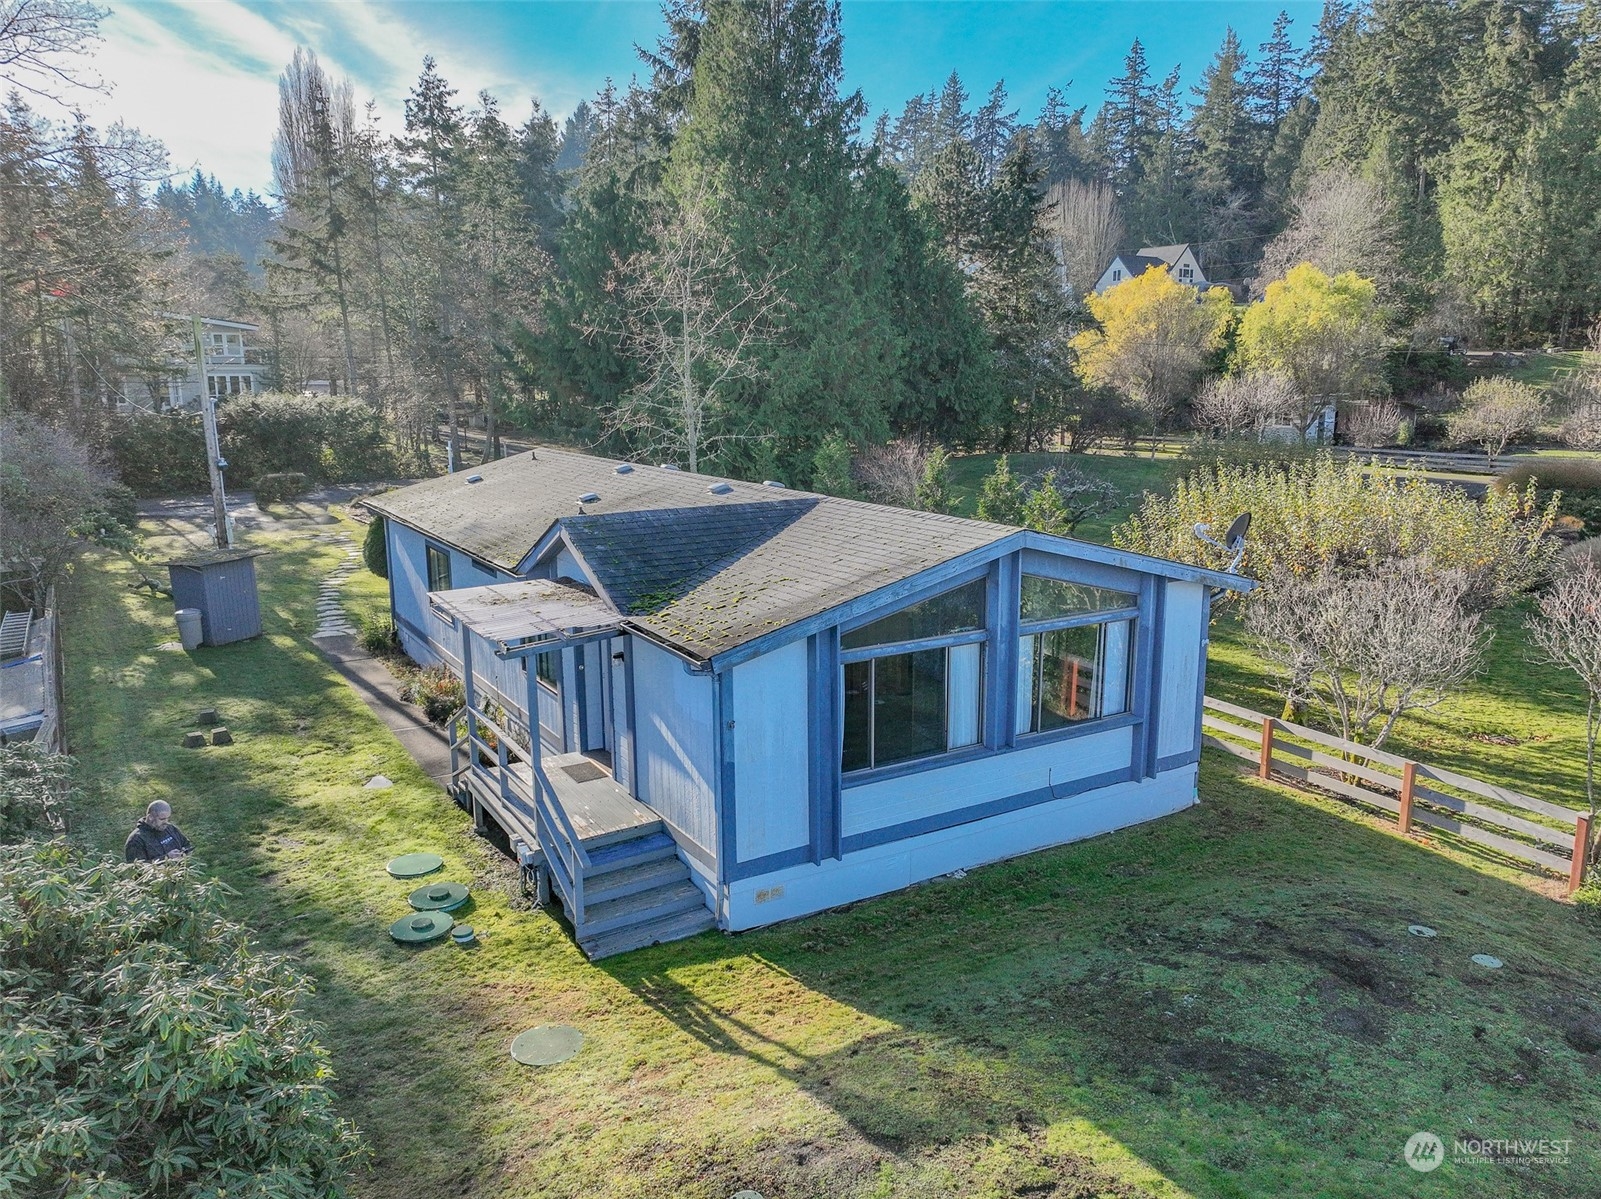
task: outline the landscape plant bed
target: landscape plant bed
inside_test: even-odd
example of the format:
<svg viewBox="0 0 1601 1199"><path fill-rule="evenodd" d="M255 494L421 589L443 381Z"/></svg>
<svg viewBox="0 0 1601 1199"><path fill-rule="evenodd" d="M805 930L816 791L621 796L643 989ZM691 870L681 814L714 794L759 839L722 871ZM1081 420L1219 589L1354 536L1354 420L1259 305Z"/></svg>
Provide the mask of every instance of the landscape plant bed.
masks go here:
<svg viewBox="0 0 1601 1199"><path fill-rule="evenodd" d="M131 568L100 557L81 570L64 615L70 736L97 791L73 822L82 843L115 852L137 808L157 796L171 801L204 866L239 890L236 914L317 978L311 1014L324 1024L342 1107L373 1143L376 1166L356 1187L364 1195L724 1197L746 1186L766 1196L1373 1195L1572 1196L1601 1172L1599 940L1577 910L1532 893L1512 870L1418 847L1341 805L1238 777L1227 758L1206 755L1199 807L1168 819L753 934L713 934L588 965L555 914L529 910L510 865L482 841L312 647L315 584L343 551L302 534L269 534L262 572L263 638L191 655L156 647L172 639L170 602L130 590ZM406 910L405 886L383 873L386 860L420 848L443 854L446 876L471 884L479 947L406 949L385 929ZM1415 1132L1573 1138L1563 1162L1447 1165L1425 1177L1404 1166L1401 1145ZM557 1022L581 1029L585 1047L570 1061L543 1071L516 1066L506 1048L517 1031ZM201 705L226 712L236 744L186 752L177 737ZM1507 963L1490 973L1467 960L1481 951ZM1428 942L1407 934L1410 922L1439 930ZM351 580L358 604L376 580ZM362 790L380 772L394 787Z"/></svg>

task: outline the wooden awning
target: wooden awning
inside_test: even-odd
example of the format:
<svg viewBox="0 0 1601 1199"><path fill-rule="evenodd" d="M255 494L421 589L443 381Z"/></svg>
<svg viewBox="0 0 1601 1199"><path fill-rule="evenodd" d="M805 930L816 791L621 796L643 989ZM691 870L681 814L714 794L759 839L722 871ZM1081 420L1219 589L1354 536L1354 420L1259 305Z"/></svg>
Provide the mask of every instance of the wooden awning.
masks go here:
<svg viewBox="0 0 1601 1199"><path fill-rule="evenodd" d="M609 604L584 587L547 580L524 580L428 594L431 608L458 627L465 626L484 639L499 646L499 654L504 657L612 635L624 619Z"/></svg>

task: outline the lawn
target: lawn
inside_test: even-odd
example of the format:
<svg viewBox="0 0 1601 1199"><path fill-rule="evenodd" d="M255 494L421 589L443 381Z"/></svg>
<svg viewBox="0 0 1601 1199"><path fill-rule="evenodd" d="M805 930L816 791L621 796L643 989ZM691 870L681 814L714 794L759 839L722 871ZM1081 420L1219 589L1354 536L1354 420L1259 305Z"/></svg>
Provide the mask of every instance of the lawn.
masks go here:
<svg viewBox="0 0 1601 1199"><path fill-rule="evenodd" d="M1175 817L754 934L703 937L588 965L554 916L530 909L513 876L311 647L316 581L344 552L312 525L259 534L265 637L192 655L157 647L173 638L169 602L130 589L132 571L113 557L91 559L68 594L65 621L69 731L90 785L72 834L91 848L117 850L137 808L167 797L209 869L239 892L234 911L317 979L312 1008L332 1051L343 1108L368 1134L377 1163L357 1188L365 1196L725 1197L746 1186L768 1197L1377 1195L1538 1196L1580 1195L1601 1172L1601 1023L1593 982L1601 963L1596 930L1495 867L1415 846L1342 807L1244 778L1209 754L1196 807ZM385 936L408 890L382 872L391 855L433 848L476 894L466 918L485 934L479 948L402 949ZM1448 1163L1426 1176L1402 1164L1402 1143L1417 1129L1464 1136L1572 1138L1571 1154L1555 1162ZM556 1020L579 1026L587 1041L572 1061L542 1072L514 1066L505 1049L516 1030ZM178 748L195 710L216 704L237 738L230 747ZM1491 974L1466 960L1482 950L1508 963ZM1433 941L1406 934L1415 920L1441 930ZM394 788L362 789L380 771Z"/></svg>
<svg viewBox="0 0 1601 1199"><path fill-rule="evenodd" d="M1152 458L1147 455L1026 453L1008 455L1011 473L1023 478L1054 468L1071 467L1087 475L1111 483L1124 497L1116 509L1084 522L1074 534L1084 540L1109 542L1111 529L1139 509L1144 491L1166 491L1185 469L1177 458L1168 456ZM958 500L956 513L965 516L976 516L977 497L985 477L993 471L1001 454L974 454L951 460L951 488Z"/></svg>

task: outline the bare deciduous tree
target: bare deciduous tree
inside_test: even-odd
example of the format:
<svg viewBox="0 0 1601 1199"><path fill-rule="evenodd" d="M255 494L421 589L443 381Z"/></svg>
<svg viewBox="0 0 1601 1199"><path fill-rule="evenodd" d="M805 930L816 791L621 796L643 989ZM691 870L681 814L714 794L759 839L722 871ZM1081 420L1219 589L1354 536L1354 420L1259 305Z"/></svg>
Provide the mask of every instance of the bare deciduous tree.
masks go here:
<svg viewBox="0 0 1601 1199"><path fill-rule="evenodd" d="M902 439L880 446L870 447L861 454L853 465L853 473L859 486L874 502L908 508L918 507L918 493L927 473L929 452L911 441Z"/></svg>
<svg viewBox="0 0 1601 1199"><path fill-rule="evenodd" d="M1253 371L1244 374L1211 378L1205 382L1192 403L1192 415L1197 428L1226 438L1259 430L1267 425L1282 422L1304 407L1304 399L1288 375L1271 371Z"/></svg>
<svg viewBox="0 0 1601 1199"><path fill-rule="evenodd" d="M1342 426L1349 441L1356 447L1370 448L1392 445L1399 435L1401 420L1399 407L1387 398L1353 406L1346 411Z"/></svg>
<svg viewBox="0 0 1601 1199"><path fill-rule="evenodd" d="M0 0L0 77L9 89L17 89L45 99L61 101L64 91L79 89L106 91L105 84L83 64L96 42L100 41L99 24L108 11L84 0Z"/></svg>
<svg viewBox="0 0 1601 1199"><path fill-rule="evenodd" d="M1047 194L1046 226L1055 243L1067 294L1077 300L1092 288L1112 257L1122 246L1125 230L1115 190L1103 182L1088 183L1070 178L1052 185Z"/></svg>
<svg viewBox="0 0 1601 1199"><path fill-rule="evenodd" d="M1389 561L1372 570L1350 575L1327 570L1306 579L1277 571L1247 606L1245 621L1248 632L1277 675L1289 705L1317 704L1344 738L1381 748L1404 713L1434 707L1478 670L1491 634L1464 602L1468 583L1461 575L1434 572L1418 559Z"/></svg>
<svg viewBox="0 0 1601 1199"><path fill-rule="evenodd" d="M754 280L742 271L733 247L715 224L705 199L691 194L657 219L651 231L652 248L618 265L615 276L631 348L643 378L608 417L608 431L621 431L671 459L685 461L690 471L698 471L702 456L743 432L728 406L733 382L755 377L760 370L754 350L768 337L772 319L786 302L777 287L779 271Z"/></svg>
<svg viewBox="0 0 1601 1199"><path fill-rule="evenodd" d="M0 443L5 449L0 466L0 539L12 578L5 587L34 608L42 607L47 589L59 581L83 542L86 521L103 510L106 495L114 479L95 459L87 447L60 428L18 412L0 418Z"/></svg>
<svg viewBox="0 0 1601 1199"><path fill-rule="evenodd" d="M1595 777L1598 735L1601 731L1601 556L1575 557L1539 601L1538 611L1530 616L1528 627L1534 641L1550 662L1576 675L1586 692L1586 800L1592 816L1597 812Z"/></svg>
<svg viewBox="0 0 1601 1199"><path fill-rule="evenodd" d="M1468 387L1463 395L1463 408L1447 417L1448 437L1456 444L1475 444L1481 447L1492 462L1513 439L1537 429L1547 414L1546 400L1539 391L1529 385L1506 379L1481 379Z"/></svg>
<svg viewBox="0 0 1601 1199"><path fill-rule="evenodd" d="M1272 280L1283 277L1294 266L1308 261L1330 276L1349 270L1376 282L1383 291L1397 279L1398 224L1392 207L1379 184L1341 167L1331 167L1314 175L1295 204L1295 214L1287 228L1267 244L1252 289L1258 294Z"/></svg>

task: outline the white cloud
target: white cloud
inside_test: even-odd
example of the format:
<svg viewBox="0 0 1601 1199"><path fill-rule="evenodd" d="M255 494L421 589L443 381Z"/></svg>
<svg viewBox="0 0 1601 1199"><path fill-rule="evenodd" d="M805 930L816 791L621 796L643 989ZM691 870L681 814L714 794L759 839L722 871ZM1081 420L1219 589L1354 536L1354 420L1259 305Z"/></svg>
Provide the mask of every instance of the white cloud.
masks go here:
<svg viewBox="0 0 1601 1199"><path fill-rule="evenodd" d="M115 9L103 24L104 41L95 65L115 91L89 105L93 118L104 123L118 118L167 144L176 172L186 173L197 165L229 186L266 192L271 186L270 146L277 118L277 78L299 44L314 50L331 76L351 78L358 104L374 99L383 130L397 134L403 126L403 100L420 73L424 54L432 52L462 103L471 107L482 89L499 97L505 117L515 123L525 118L532 95L562 114L581 97L558 85L547 89L516 62L514 46L486 46L468 21L452 29L421 32L400 6L371 0L252 8L238 0L175 0L169 3L131 3ZM470 12L469 6L450 6L458 12Z"/></svg>
<svg viewBox="0 0 1601 1199"><path fill-rule="evenodd" d="M92 117L105 123L117 118L163 141L170 150L174 171L187 172L197 165L229 186L264 191L271 185L270 146L277 119L276 71L267 64L287 61L296 44L276 27L237 3L190 5L186 13L174 7L126 7L115 10L102 26L105 40L97 55L96 67L114 88L110 96L88 105ZM190 32L189 19L203 32Z"/></svg>

